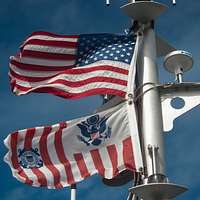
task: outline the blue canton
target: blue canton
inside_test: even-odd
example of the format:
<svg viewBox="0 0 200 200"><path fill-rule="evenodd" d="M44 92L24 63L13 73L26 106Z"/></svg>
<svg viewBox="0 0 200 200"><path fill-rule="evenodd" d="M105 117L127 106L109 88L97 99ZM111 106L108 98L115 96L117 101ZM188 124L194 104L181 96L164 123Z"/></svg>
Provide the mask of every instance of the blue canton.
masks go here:
<svg viewBox="0 0 200 200"><path fill-rule="evenodd" d="M135 44L133 36L122 35L106 34L89 34L87 35L81 35L78 42L78 48L77 53L78 57L77 59L76 66L82 66L86 65L102 60L108 60L117 61L125 63L130 64L134 49L134 44Z"/></svg>

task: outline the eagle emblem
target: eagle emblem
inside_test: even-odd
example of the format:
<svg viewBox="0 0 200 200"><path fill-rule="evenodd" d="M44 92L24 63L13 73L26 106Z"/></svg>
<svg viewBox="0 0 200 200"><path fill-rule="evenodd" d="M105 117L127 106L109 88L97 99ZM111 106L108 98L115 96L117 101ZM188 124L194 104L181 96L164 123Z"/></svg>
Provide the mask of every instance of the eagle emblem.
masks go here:
<svg viewBox="0 0 200 200"><path fill-rule="evenodd" d="M99 115L95 115L90 117L78 124L76 125L80 128L81 132L82 135L79 135L77 136L78 140L84 143L88 146L92 145L97 146L107 139L110 138L111 134L111 128L106 125L106 120L107 122L108 117L105 117L105 116L101 118Z"/></svg>
<svg viewBox="0 0 200 200"><path fill-rule="evenodd" d="M18 150L19 154L18 156L19 160L19 164L24 168L30 169L35 168L39 168L43 166L43 161L42 161L39 153L37 148L33 149L32 148L28 150L24 149L22 150L20 149Z"/></svg>

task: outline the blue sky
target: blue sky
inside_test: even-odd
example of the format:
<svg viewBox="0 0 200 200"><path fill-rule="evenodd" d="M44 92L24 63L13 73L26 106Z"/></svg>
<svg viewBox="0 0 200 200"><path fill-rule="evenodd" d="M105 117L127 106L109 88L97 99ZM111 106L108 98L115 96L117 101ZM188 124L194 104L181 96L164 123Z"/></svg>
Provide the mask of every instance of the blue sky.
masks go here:
<svg viewBox="0 0 200 200"><path fill-rule="evenodd" d="M69 199L70 191L68 187L61 190L50 190L42 188L34 188L21 183L12 177L10 169L3 161L6 150L3 144L3 139L11 132L19 129L54 123L79 117L92 112L95 108L101 104L101 100L98 96L77 100L67 100L47 94L31 94L19 97L14 96L10 90L8 80L8 62L9 56L15 54L21 42L33 31L42 30L56 33L65 34L96 33L102 32L117 33L123 33L125 28L129 26L129 19L122 12L119 7L127 2L124 0L118 0L112 1L112 6L107 8L102 0L89 1L83 0L9 0L1 2L0 13L0 67L0 110L1 114L0 127L1 132L0 137L0 170L1 184L0 196L1 200L33 200L46 199L50 200L57 199ZM169 134L165 134L166 168L169 179L173 182L188 186L189 191L178 198L184 200L189 199L200 200L200 158L199 154L200 150L200 127L199 123L200 107L196 107L193 111L189 112L176 120L173 129ZM162 0L168 4L171 8L156 22L156 31L179 49L187 50L192 53L195 62L192 70L184 75L185 81L193 81L200 82L200 59L199 46L200 42L199 38L200 34L200 1L195 1L177 0L177 7L170 6L170 1ZM100 176L94 176L78 184L78 199L84 200L103 199L121 200L127 198L127 189L131 186L128 184L123 187L112 188L102 185ZM163 69L163 67L160 63L159 68L161 82L165 82L172 81L174 77Z"/></svg>

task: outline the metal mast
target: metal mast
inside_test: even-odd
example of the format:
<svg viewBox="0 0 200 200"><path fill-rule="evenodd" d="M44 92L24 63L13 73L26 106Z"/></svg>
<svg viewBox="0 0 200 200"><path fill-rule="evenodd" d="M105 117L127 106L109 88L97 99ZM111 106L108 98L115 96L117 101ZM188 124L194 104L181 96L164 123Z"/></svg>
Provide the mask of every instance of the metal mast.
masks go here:
<svg viewBox="0 0 200 200"><path fill-rule="evenodd" d="M185 187L169 183L165 173L165 161L164 157L163 134L163 127L161 103L159 91L156 86L158 83L158 77L156 61L158 51L157 50L156 36L154 30L154 22L157 17L165 11L166 7L165 5L149 0L144 1L136 0L129 0L128 4L122 7L126 14L134 20L135 27L134 31L143 35L143 43L140 49L137 65L137 69L138 89L140 98L138 99L140 119L141 131L141 137L143 145L144 157L144 167L145 165L144 173L145 177L144 180L144 184L131 188L130 191L144 200L146 199L151 200L161 200L173 198L187 189ZM169 47L165 46L165 50Z"/></svg>

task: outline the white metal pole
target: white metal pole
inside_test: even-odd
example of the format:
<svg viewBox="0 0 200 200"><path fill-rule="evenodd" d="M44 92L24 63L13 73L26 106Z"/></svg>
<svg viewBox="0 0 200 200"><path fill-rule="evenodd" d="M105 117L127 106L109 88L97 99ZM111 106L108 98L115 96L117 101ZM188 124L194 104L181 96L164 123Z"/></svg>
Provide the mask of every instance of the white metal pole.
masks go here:
<svg viewBox="0 0 200 200"><path fill-rule="evenodd" d="M71 200L76 200L76 184L72 184L74 185L71 185Z"/></svg>
<svg viewBox="0 0 200 200"><path fill-rule="evenodd" d="M144 149L145 154L146 170L146 175L148 176L153 175L154 172L152 164L152 157L149 151L149 146L156 147L159 149L157 153L157 164L156 168L157 172L156 173L165 175L164 149L163 144L163 133L162 135L163 130L162 126L163 122L162 123L161 103L159 94L158 90L155 86L158 82L158 76L156 62L156 42L154 30L151 28L147 28L144 32L143 42L143 46L141 51L139 60L138 71L139 87L142 87L141 91L142 95L140 101L141 125Z"/></svg>

